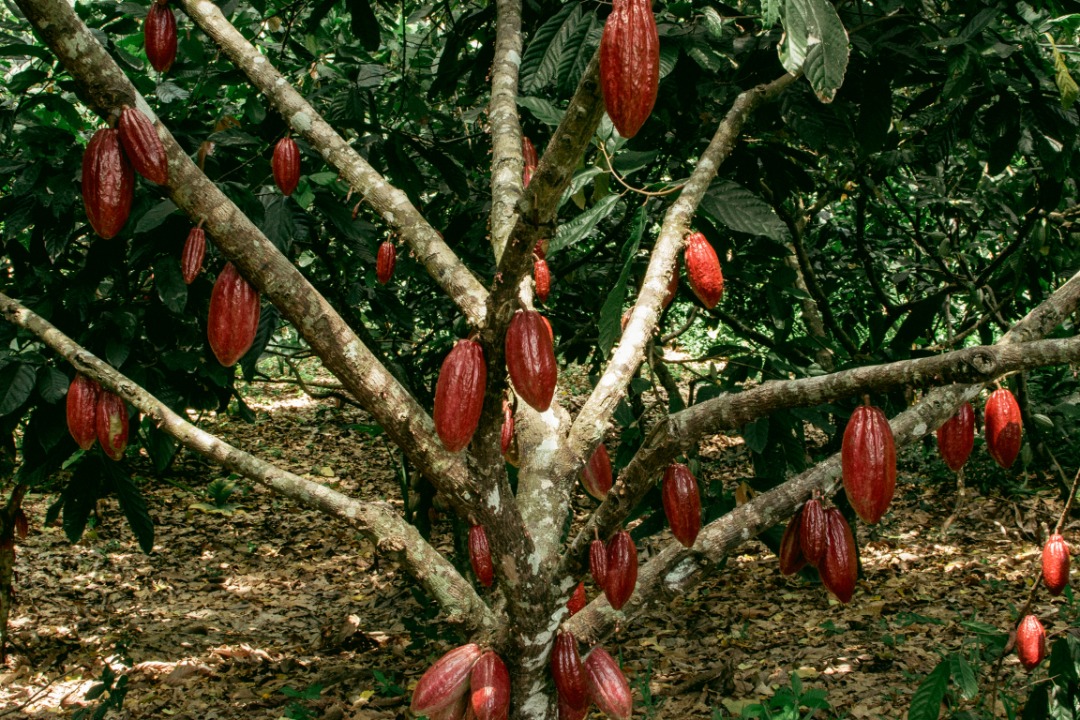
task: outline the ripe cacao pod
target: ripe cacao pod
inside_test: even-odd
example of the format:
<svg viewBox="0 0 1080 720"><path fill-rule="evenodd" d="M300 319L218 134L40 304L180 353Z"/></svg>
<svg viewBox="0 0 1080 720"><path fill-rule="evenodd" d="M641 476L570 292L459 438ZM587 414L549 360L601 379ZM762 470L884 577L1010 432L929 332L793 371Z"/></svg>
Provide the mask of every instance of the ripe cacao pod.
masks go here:
<svg viewBox="0 0 1080 720"><path fill-rule="evenodd" d="M853 412L844 434L841 455L843 483L849 502L861 519L870 524L877 523L885 513L894 494L896 475L895 444L889 421L880 409L872 406L860 406Z"/></svg>
<svg viewBox="0 0 1080 720"><path fill-rule="evenodd" d="M414 689L410 708L415 715L425 714L432 718L436 712L455 707L465 696L468 689L471 670L481 654L480 646L470 643L451 650L436 661L422 676Z"/></svg>
<svg viewBox="0 0 1080 720"><path fill-rule="evenodd" d="M534 268L533 273L536 295L541 303L546 303L549 296L551 283L551 276L549 267L545 259L537 257L534 261Z"/></svg>
<svg viewBox="0 0 1080 720"><path fill-rule="evenodd" d="M1003 388L995 391L988 398L985 408L985 437L988 450L993 459L1003 468L1007 469L1012 465L1020 450L1022 439L1022 421L1019 407L1013 395L1009 390Z"/></svg>
<svg viewBox="0 0 1080 720"><path fill-rule="evenodd" d="M428 720L469 720L471 714L471 710L468 700L468 693L461 696L455 703L444 708L427 713Z"/></svg>
<svg viewBox="0 0 1080 720"><path fill-rule="evenodd" d="M66 399L66 414L69 431L78 446L84 450L88 450L97 439L96 419L98 399L101 392L101 387L97 382L77 372L70 384Z"/></svg>
<svg viewBox="0 0 1080 720"><path fill-rule="evenodd" d="M851 599L856 583L858 571L855 542L850 527L838 509L830 508L825 511L826 529L826 546L824 555L818 567L822 582L842 603L848 603Z"/></svg>
<svg viewBox="0 0 1080 720"><path fill-rule="evenodd" d="M380 244L377 255L376 273L378 282L384 285L388 283L392 277L395 268L396 260L396 248L392 241L386 240Z"/></svg>
<svg viewBox="0 0 1080 720"><path fill-rule="evenodd" d="M1043 625L1035 615L1026 615L1020 623L1016 632L1016 648L1018 657L1021 663L1027 670L1031 670L1038 666L1044 658L1046 653L1046 635Z"/></svg>
<svg viewBox="0 0 1080 720"><path fill-rule="evenodd" d="M470 710L477 720L504 720L508 717L510 702L510 677L505 664L495 652L487 651L481 655L471 670L470 679Z"/></svg>
<svg viewBox="0 0 1080 720"><path fill-rule="evenodd" d="M189 232L182 252L181 263L182 276L186 284L191 284L201 271L205 254L206 242L205 231L200 227L195 227Z"/></svg>
<svg viewBox="0 0 1080 720"><path fill-rule="evenodd" d="M588 706L587 689L584 671L578 648L576 639L572 633L562 632L557 635L552 651L551 660L551 671L559 696L566 701L569 706L575 708Z"/></svg>
<svg viewBox="0 0 1080 720"><path fill-rule="evenodd" d="M1060 595L1068 583L1071 563L1070 550L1068 545L1060 534L1054 534L1047 540L1042 553L1042 572L1044 582L1050 593L1055 596Z"/></svg>
<svg viewBox="0 0 1080 720"><path fill-rule="evenodd" d="M523 173L523 187L527 188L536 169L538 164L538 157L536 149L528 137L522 135Z"/></svg>
<svg viewBox="0 0 1080 720"><path fill-rule="evenodd" d="M808 501L804 506L799 527L799 544L806 561L811 565L817 567L824 555L826 542L825 521L825 514L824 509L820 501L815 498Z"/></svg>
<svg viewBox="0 0 1080 720"><path fill-rule="evenodd" d="M594 451L589 461L583 468L581 474L581 481L587 493L594 498L601 501L606 497L613 484L613 474L609 455L605 445L602 441Z"/></svg>
<svg viewBox="0 0 1080 720"><path fill-rule="evenodd" d="M724 282L718 257L714 249L702 233L696 232L687 236L684 253L688 280L693 292L707 309L713 309L722 297L724 286Z"/></svg>
<svg viewBox="0 0 1080 720"><path fill-rule="evenodd" d="M607 579L607 547L602 540L596 539L591 542L590 547L590 573L597 588L603 591L606 585Z"/></svg>
<svg viewBox="0 0 1080 720"><path fill-rule="evenodd" d="M167 72L176 59L178 38L175 16L167 4L167 0L154 0L150 7L144 23L144 46L147 58L153 68L159 72Z"/></svg>
<svg viewBox="0 0 1080 720"><path fill-rule="evenodd" d="M605 596L613 609L618 610L622 608L633 593L636 583L638 572L637 549L628 531L622 530L614 535L607 544L607 563L605 583L603 588Z"/></svg>
<svg viewBox="0 0 1080 720"><path fill-rule="evenodd" d="M240 275L233 264L229 261L219 275L212 291L208 319L208 340L214 355L223 366L232 367L249 350L254 341L258 326L261 308L259 292Z"/></svg>
<svg viewBox="0 0 1080 720"><path fill-rule="evenodd" d="M451 452L458 452L469 444L480 420L486 385L486 365L481 346L475 341L465 339L457 342L442 364L436 387L434 406L434 421L437 433L444 447Z"/></svg>
<svg viewBox="0 0 1080 720"><path fill-rule="evenodd" d="M272 170L276 185L285 196L290 196L297 187L300 176L300 156L297 144L289 137L283 137L275 146L272 159Z"/></svg>
<svg viewBox="0 0 1080 720"><path fill-rule="evenodd" d="M168 164L165 150L153 124L146 115L137 109L124 105L117 124L120 139L125 153L135 170L144 177L160 186L168 183Z"/></svg>
<svg viewBox="0 0 1080 720"><path fill-rule="evenodd" d="M573 708L560 694L558 697L558 720L584 720L588 711L588 704L581 708Z"/></svg>
<svg viewBox="0 0 1080 720"><path fill-rule="evenodd" d="M589 699L597 705L604 714L615 720L628 720L632 714L632 698L628 682L612 656L600 646L595 646L584 662Z"/></svg>
<svg viewBox="0 0 1080 720"><path fill-rule="evenodd" d="M126 405L122 398L112 392L102 389L98 399L95 423L98 440L106 454L113 460L118 461L122 458L128 441L129 423Z"/></svg>
<svg viewBox="0 0 1080 720"><path fill-rule="evenodd" d="M956 414L937 429L937 438L939 451L944 461L952 471L957 472L964 466L973 449L974 437L974 412L971 403L964 403L959 409Z"/></svg>
<svg viewBox="0 0 1080 720"><path fill-rule="evenodd" d="M515 390L522 399L539 412L544 412L550 407L557 380L557 367L554 353L552 331L545 318L537 312L520 310L515 313L508 327L505 339L505 352L507 368Z"/></svg>
<svg viewBox="0 0 1080 720"><path fill-rule="evenodd" d="M475 525L470 528L468 540L469 557L472 568L478 580L483 586L488 587L492 585L494 578L493 563L489 544L483 526Z"/></svg>
<svg viewBox="0 0 1080 720"><path fill-rule="evenodd" d="M96 132L85 149L82 166L81 187L86 214L91 225L97 234L104 239L110 239L120 232L129 216L133 197L134 183L132 166L122 150L117 130L104 127Z"/></svg>
<svg viewBox="0 0 1080 720"><path fill-rule="evenodd" d="M571 617L585 607L587 603L587 598L582 580L577 586L568 600L566 604L568 610Z"/></svg>
<svg viewBox="0 0 1080 720"><path fill-rule="evenodd" d="M662 500L665 513L673 534L678 541L687 548L692 547L701 528L701 508L698 484L687 466L679 463L671 463L665 472L662 483Z"/></svg>
<svg viewBox="0 0 1080 720"><path fill-rule="evenodd" d="M628 139L636 135L648 117L656 101L659 79L659 41L657 27L650 0L614 0L613 8L605 23L600 46L600 77L606 112L621 136Z"/></svg>
<svg viewBox="0 0 1080 720"><path fill-rule="evenodd" d="M802 513L801 508L789 521L782 538L779 553L779 566L783 575L792 575L800 571L808 563L802 551L800 541L800 533Z"/></svg>

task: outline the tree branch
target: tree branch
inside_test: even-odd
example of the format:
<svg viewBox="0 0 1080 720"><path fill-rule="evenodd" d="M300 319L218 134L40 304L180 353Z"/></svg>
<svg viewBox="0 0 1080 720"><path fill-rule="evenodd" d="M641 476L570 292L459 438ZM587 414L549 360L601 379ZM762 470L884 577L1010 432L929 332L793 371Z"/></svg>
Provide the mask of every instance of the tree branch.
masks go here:
<svg viewBox="0 0 1080 720"><path fill-rule="evenodd" d="M522 135L516 102L518 91L519 72L522 53L521 20L521 0L497 0L497 24L492 76L492 93L489 107L492 141L492 154L490 231L495 260L498 265L515 222L518 203L523 193L523 176Z"/></svg>

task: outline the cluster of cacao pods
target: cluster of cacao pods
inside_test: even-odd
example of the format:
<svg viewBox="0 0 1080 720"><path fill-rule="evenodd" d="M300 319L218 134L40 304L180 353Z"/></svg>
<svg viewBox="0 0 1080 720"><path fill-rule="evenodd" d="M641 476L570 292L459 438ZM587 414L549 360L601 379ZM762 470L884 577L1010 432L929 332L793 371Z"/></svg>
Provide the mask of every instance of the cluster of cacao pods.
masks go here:
<svg viewBox="0 0 1080 720"><path fill-rule="evenodd" d="M153 0L144 23L144 46L147 58L153 68L159 72L163 73L168 71L176 58L178 41L176 21L174 14L168 4L168 0Z"/></svg>
<svg viewBox="0 0 1080 720"><path fill-rule="evenodd" d="M393 242L389 240L385 240L380 244L377 255L376 272L377 279L380 284L385 285L389 282L393 275L396 263L396 248Z"/></svg>
<svg viewBox="0 0 1080 720"><path fill-rule="evenodd" d="M662 482L662 501L666 517L675 538L685 547L692 547L701 528L701 505L698 485L696 479L687 466L679 463L673 463L666 469Z"/></svg>
<svg viewBox="0 0 1080 720"><path fill-rule="evenodd" d="M506 333L504 346L507 369L516 392L528 404L540 413L549 409L557 382L557 371L551 327L545 318L536 311L519 309L512 318Z"/></svg>
<svg viewBox="0 0 1080 720"><path fill-rule="evenodd" d="M576 638L570 632L562 632L557 635L552 651L551 662L552 675L557 691L560 720L582 720L586 715L590 705L595 704L605 715L616 720L628 720L632 713L632 698L628 682L614 658L601 646L595 646L583 661L579 653Z"/></svg>
<svg viewBox="0 0 1080 720"><path fill-rule="evenodd" d="M594 451L588 463L583 467L580 477L583 486L588 494L599 501L603 501L613 485L613 472L609 454L603 442L601 442Z"/></svg>
<svg viewBox="0 0 1080 720"><path fill-rule="evenodd" d="M482 348L478 342L470 339L464 339L457 342L442 364L436 386L434 405L434 421L437 433L444 447L451 452L458 452L469 444L480 420L486 384L487 371Z"/></svg>
<svg viewBox="0 0 1080 720"><path fill-rule="evenodd" d="M538 165L538 154L531 140L526 136L522 134L523 175L523 187L527 188Z"/></svg>
<svg viewBox="0 0 1080 720"><path fill-rule="evenodd" d="M869 524L877 523L885 513L894 495L896 476L896 464L895 441L887 418L879 408L864 404L854 411L845 430L842 443L841 458L843 485L849 501L858 516Z"/></svg>
<svg viewBox="0 0 1080 720"><path fill-rule="evenodd" d="M489 543L483 525L473 525L470 529L468 537L468 549L471 567L479 582L485 587L489 587L493 584L494 578L493 562Z"/></svg>
<svg viewBox="0 0 1080 720"><path fill-rule="evenodd" d="M606 19L600 43L600 78L606 112L621 136L628 139L636 135L650 114L656 100L659 81L659 41L657 27L650 0L614 0L612 11Z"/></svg>
<svg viewBox="0 0 1080 720"><path fill-rule="evenodd" d="M118 395L104 389L95 381L77 372L69 387L66 399L66 415L69 432L81 449L88 450L96 440L110 458L117 461L122 458L128 441L129 423L126 405Z"/></svg>
<svg viewBox="0 0 1080 720"><path fill-rule="evenodd" d="M1011 467L1019 452L1022 441L1022 419L1017 401L1009 390L1002 388L991 393L985 405L985 436L988 452L998 465L1005 469ZM954 416L937 430L939 452L950 469L957 472L963 467L972 451L974 440L974 411L970 403L964 403Z"/></svg>
<svg viewBox="0 0 1080 720"><path fill-rule="evenodd" d="M505 664L494 651L482 651L478 645L471 643L450 651L437 660L422 676L413 691L411 709L416 716L425 715L431 720L462 720L469 717L478 720L504 720L508 717L510 702L510 677Z"/></svg>
<svg viewBox="0 0 1080 720"><path fill-rule="evenodd" d="M298 146L291 137L286 136L278 141L275 146L272 158L272 172L276 185L285 196L290 196L297 187L300 176L300 155Z"/></svg>
<svg viewBox="0 0 1080 720"><path fill-rule="evenodd" d="M706 308L711 309L717 305L723 294L724 282L718 257L714 249L702 233L694 232L686 237L684 253L687 277L692 290ZM668 297L674 297L674 290L677 290L677 281L673 281L673 285L669 286ZM665 297L665 307L670 300Z"/></svg>
<svg viewBox="0 0 1080 720"><path fill-rule="evenodd" d="M230 261L218 275L211 294L207 331L210 346L216 358L224 367L231 367L243 357L253 344L258 328L261 309L259 292L244 278Z"/></svg>
<svg viewBox="0 0 1080 720"><path fill-rule="evenodd" d="M850 601L854 591L858 571L855 540L849 524L837 508L825 509L817 498L812 498L791 518L782 538L779 556L781 573L790 576L809 564L817 568L823 584L842 604Z"/></svg>
<svg viewBox="0 0 1080 720"><path fill-rule="evenodd" d="M590 545L590 573L596 585L604 594L613 609L620 610L631 596L635 588L638 573L637 550L633 540L628 531L622 530L614 534L606 544L600 539L595 539Z"/></svg>

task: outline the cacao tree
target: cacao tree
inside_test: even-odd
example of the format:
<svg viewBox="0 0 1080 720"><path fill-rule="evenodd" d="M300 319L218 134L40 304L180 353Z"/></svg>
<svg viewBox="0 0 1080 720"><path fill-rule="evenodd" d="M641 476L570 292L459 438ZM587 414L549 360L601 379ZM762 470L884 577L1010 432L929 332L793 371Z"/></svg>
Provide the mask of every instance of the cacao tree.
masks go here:
<svg viewBox="0 0 1080 720"><path fill-rule="evenodd" d="M3 292L0 296L0 467L14 487L0 519L0 628L11 605L11 568L22 498L69 463L73 475L50 514L76 540L97 497L115 492L145 550L154 546L147 505L122 468L101 461L83 419L77 442L66 434L69 392L86 401L85 377L135 409L108 407L106 440L113 459L140 446L159 471L184 447L354 528L403 568L472 640L443 658L417 687L412 710L434 717L462 717L477 688L493 688L471 712L496 717L504 706L503 660L512 718L575 717L591 702L612 718L630 715L629 690L611 653L614 629L713 574L734 549L844 486L867 522L885 513L896 477L885 458L932 433L989 384L1015 374L1017 397L1001 416L1062 456L1063 430L1037 435L1031 416L1073 417L1065 386L1054 395L1031 392L1024 373L1077 361L1080 341L1069 337L1080 294L1072 221L1077 214L1075 86L1067 53L1079 27L1071 5L962 2L939 9L904 0L833 5L825 0L746 3L616 1L615 5L498 0L490 5L368 2L298 4L196 0L70 5L62 0L18 0L4 15L4 167L0 166ZM184 410L225 407L236 394L235 363L250 381L270 337L287 323L469 530L473 572L484 591L390 503L360 502L221 441L189 421ZM747 503L703 502L690 467L703 437L739 432L752 450L760 493ZM808 538L826 586L844 602L855 592L855 535L839 510L828 508ZM676 533L640 564L635 541L660 525L623 526L646 506L660 519L663 506ZM860 452L887 482L841 468L847 417L853 434L871 437ZM595 375L589 395L575 410L560 391L559 375L576 362ZM678 378L663 345L681 339L694 346L701 370ZM1021 660L1036 665L1045 652L1039 620L1022 624ZM602 593L571 617L567 605L590 572ZM586 490L600 501L584 523L571 523L571 498ZM986 442L1001 465L1011 465L1021 446L1012 435ZM805 426L817 425L831 440L808 464ZM782 568L797 570L799 533L788 532ZM133 109L151 122L160 152ZM617 438L614 471L604 443ZM1053 385L1053 368L1031 385Z"/></svg>

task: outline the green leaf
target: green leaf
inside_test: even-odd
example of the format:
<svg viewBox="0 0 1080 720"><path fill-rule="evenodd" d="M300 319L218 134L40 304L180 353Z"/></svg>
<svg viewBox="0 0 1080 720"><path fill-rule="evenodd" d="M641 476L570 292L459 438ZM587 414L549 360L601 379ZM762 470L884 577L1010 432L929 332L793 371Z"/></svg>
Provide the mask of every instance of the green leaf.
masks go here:
<svg viewBox="0 0 1080 720"><path fill-rule="evenodd" d="M43 366L38 370L36 386L38 394L48 403L55 403L66 397L70 382L67 376L57 369L50 366Z"/></svg>
<svg viewBox="0 0 1080 720"><path fill-rule="evenodd" d="M517 104L523 107L530 111L537 119L546 124L553 127L557 127L561 122L564 115L565 111L559 108L549 101L535 97L519 96L517 100Z"/></svg>
<svg viewBox="0 0 1080 720"><path fill-rule="evenodd" d="M239 361L245 380L251 382L254 378L256 366L273 334L277 330L279 323L279 315L275 306L265 303L261 310L255 338L250 348Z"/></svg>
<svg viewBox="0 0 1080 720"><path fill-rule="evenodd" d="M748 449L755 453L761 453L766 447L769 435L769 418L766 416L747 424L744 428L743 433L743 437Z"/></svg>
<svg viewBox="0 0 1080 720"><path fill-rule="evenodd" d="M535 32L524 53L521 63L521 90L531 93L543 88L556 79L560 63L568 42L575 34L581 24L588 21L588 16L584 16L580 3L567 3Z"/></svg>
<svg viewBox="0 0 1080 720"><path fill-rule="evenodd" d="M121 470L118 464L110 463L105 466L106 470L106 475L117 497L120 506L143 552L149 554L153 551L154 537L154 527L153 522L149 514L146 502L140 491L128 475Z"/></svg>
<svg viewBox="0 0 1080 720"><path fill-rule="evenodd" d="M781 58L785 68L791 73L802 69L819 99L826 103L831 102L844 79L849 59L848 35L832 3L827 0L788 0L783 18L787 41L782 47Z"/></svg>
<svg viewBox="0 0 1080 720"><path fill-rule="evenodd" d="M1074 104L1080 94L1080 89L1070 73L1063 54L1059 51L1051 36L1047 34L1050 39L1055 70L1055 83L1058 88L1061 99L1062 108L1068 109Z"/></svg>
<svg viewBox="0 0 1080 720"><path fill-rule="evenodd" d="M81 539L88 518L99 496L102 461L91 456L83 459L73 474L70 481L63 491L63 527L65 534L71 543L76 543Z"/></svg>
<svg viewBox="0 0 1080 720"><path fill-rule="evenodd" d="M940 715L941 705L944 698L950 673L950 661L946 659L941 661L919 686L912 698L908 714L908 720L937 720Z"/></svg>
<svg viewBox="0 0 1080 720"><path fill-rule="evenodd" d="M582 213L572 220L560 225L550 244L549 253L553 253L576 244L590 233L600 221L607 217L613 210L619 200L619 195L608 195L590 209Z"/></svg>
<svg viewBox="0 0 1080 720"><path fill-rule="evenodd" d="M783 4L783 0L762 0L761 4L762 26L766 28L772 27L775 23L779 21L781 17L781 11Z"/></svg>
<svg viewBox="0 0 1080 720"><path fill-rule="evenodd" d="M174 257L163 256L157 260L154 266L154 280L161 302L172 312L178 314L183 313L187 301L188 287L183 278L178 259Z"/></svg>
<svg viewBox="0 0 1080 720"><path fill-rule="evenodd" d="M139 220L135 227L134 233L137 235L156 229L165 221L167 217L177 210L177 206L170 199L166 199L152 206Z"/></svg>
<svg viewBox="0 0 1080 720"><path fill-rule="evenodd" d="M765 236L779 243L786 243L788 239L788 229L772 208L762 199L737 183L725 180L715 182L703 197L699 207L714 220L734 230L748 234Z"/></svg>
<svg viewBox="0 0 1080 720"><path fill-rule="evenodd" d="M630 237L623 247L622 252L623 265L616 283L607 296L601 308L598 324L599 330L599 347L604 357L608 357L611 349L621 334L621 322L622 308L632 267L644 230L647 217L644 206L640 206L631 221Z"/></svg>
<svg viewBox="0 0 1080 720"><path fill-rule="evenodd" d="M967 700L975 698L978 693L978 684L973 670L965 658L960 653L955 653L949 656L951 672L951 676L955 684L959 687L962 697Z"/></svg>
<svg viewBox="0 0 1080 720"><path fill-rule="evenodd" d="M34 388L36 375L33 367L27 364L15 363L0 370L0 416L6 415L14 411L21 406L29 397Z"/></svg>

